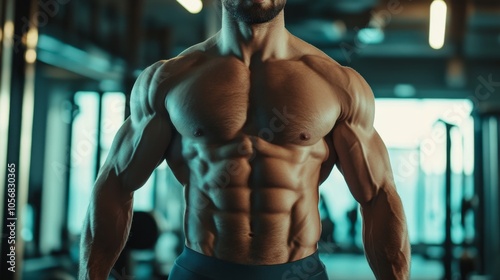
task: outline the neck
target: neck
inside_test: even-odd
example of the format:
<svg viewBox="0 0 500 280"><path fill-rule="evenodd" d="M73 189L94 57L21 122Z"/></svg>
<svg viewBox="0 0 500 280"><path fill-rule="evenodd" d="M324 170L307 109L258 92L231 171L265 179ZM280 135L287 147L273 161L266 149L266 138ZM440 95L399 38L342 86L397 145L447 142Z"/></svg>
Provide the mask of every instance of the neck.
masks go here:
<svg viewBox="0 0 500 280"><path fill-rule="evenodd" d="M257 58L262 61L275 58L283 58L287 56L289 34L285 27L283 10L272 20L268 22L260 24L247 24L236 20L223 8L222 19L222 26L221 30L217 36L217 44L221 52L226 55L233 55L238 57L248 65L251 59Z"/></svg>

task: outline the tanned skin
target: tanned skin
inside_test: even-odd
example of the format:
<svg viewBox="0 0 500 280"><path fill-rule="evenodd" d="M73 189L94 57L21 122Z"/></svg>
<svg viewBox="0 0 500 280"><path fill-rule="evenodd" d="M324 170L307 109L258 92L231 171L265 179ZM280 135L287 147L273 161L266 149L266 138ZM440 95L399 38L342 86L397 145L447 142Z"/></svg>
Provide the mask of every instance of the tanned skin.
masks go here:
<svg viewBox="0 0 500 280"><path fill-rule="evenodd" d="M318 188L336 164L345 177L353 196L360 204L363 216L363 234L366 256L377 279L409 279L410 250L403 208L395 187L386 147L373 127L374 113L374 98L371 89L358 73L337 63L317 49L290 34L285 28L283 9L272 19L264 23L250 23L230 13L228 7L266 9L284 4L285 0L246 1L242 0L223 0L222 30L212 38L187 50L178 57L152 65L141 74L132 91L131 114L116 135L111 151L96 181L82 237L80 279L106 279L126 241L130 229L134 191L142 186L159 163L165 159L178 180L184 187L186 204L185 217L186 246L200 253L236 263L263 265L286 263L309 256L316 251L321 229L318 207Z"/></svg>

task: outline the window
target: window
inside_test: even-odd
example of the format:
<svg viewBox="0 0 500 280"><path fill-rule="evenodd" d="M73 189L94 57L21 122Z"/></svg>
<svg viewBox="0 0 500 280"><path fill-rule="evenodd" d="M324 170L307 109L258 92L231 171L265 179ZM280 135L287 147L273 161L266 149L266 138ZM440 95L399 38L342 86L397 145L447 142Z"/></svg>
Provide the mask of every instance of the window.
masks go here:
<svg viewBox="0 0 500 280"><path fill-rule="evenodd" d="M74 101L78 108L78 113L73 121L72 128L71 155L71 165L69 187L68 229L71 235L80 235L98 169L103 165L110 150L114 137L124 121L126 99L124 94L120 92L108 92L104 93L92 92L76 92ZM134 210L151 210L153 206L153 184L155 176L153 175L143 188L135 193L134 204Z"/></svg>
<svg viewBox="0 0 500 280"><path fill-rule="evenodd" d="M96 92L77 92L73 100L78 107L78 115L73 119L72 130L70 168L69 191L68 227L70 234L79 235L81 231L93 184L96 177L97 145L98 125L100 101L100 95Z"/></svg>
<svg viewBox="0 0 500 280"><path fill-rule="evenodd" d="M445 225L445 195L446 137L445 126L440 120L456 125L451 131L452 203L452 238L455 243L459 243L474 236L473 218L468 216L462 226L461 208L462 198L470 198L473 193L473 121L471 116L472 104L465 100L426 100L376 99L375 127L387 146L397 188L403 202L408 224L411 243L440 244L444 241ZM348 213L356 204L349 191L341 174L336 169L320 190L330 206L330 214L338 229L334 234L336 241L340 243L350 243ZM358 218L356 244L361 247L361 224Z"/></svg>

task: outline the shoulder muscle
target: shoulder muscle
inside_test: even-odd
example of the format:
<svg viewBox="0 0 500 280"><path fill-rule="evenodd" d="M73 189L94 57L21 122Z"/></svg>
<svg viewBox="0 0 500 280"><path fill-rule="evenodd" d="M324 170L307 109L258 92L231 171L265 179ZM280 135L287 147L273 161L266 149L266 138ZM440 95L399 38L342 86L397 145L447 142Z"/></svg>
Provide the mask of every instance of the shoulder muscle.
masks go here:
<svg viewBox="0 0 500 280"><path fill-rule="evenodd" d="M166 113L164 105L165 96L168 90L168 84L172 74L172 61L159 61L145 69L139 76L136 81L132 90L130 101L131 111L131 115L134 121L141 119L141 118L155 114L162 114Z"/></svg>
<svg viewBox="0 0 500 280"><path fill-rule="evenodd" d="M375 112L374 97L373 93L370 87L362 76L352 68L342 67L345 74L344 95L343 101L346 103L342 105L343 110L342 115L346 122L356 125L361 125L362 127L369 128L373 127L374 115Z"/></svg>

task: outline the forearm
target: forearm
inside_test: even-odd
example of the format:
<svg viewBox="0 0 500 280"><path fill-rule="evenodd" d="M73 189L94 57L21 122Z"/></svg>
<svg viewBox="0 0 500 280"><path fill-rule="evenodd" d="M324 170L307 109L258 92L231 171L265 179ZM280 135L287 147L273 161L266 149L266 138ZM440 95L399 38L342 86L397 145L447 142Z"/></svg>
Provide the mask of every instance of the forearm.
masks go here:
<svg viewBox="0 0 500 280"><path fill-rule="evenodd" d="M79 280L87 279L98 280L108 278L112 267L118 258L127 240L131 222L133 199L131 193L124 192L120 186L117 179L112 174L106 177L108 178L98 180L94 189L83 229L81 243L80 273Z"/></svg>
<svg viewBox="0 0 500 280"><path fill-rule="evenodd" d="M375 198L368 203L362 206L362 212L364 221L363 234L365 250L368 261L377 279L389 280L390 279L396 279L400 280L409 279L409 272L411 255L406 222L402 206L401 201L395 190L391 190L381 189Z"/></svg>

